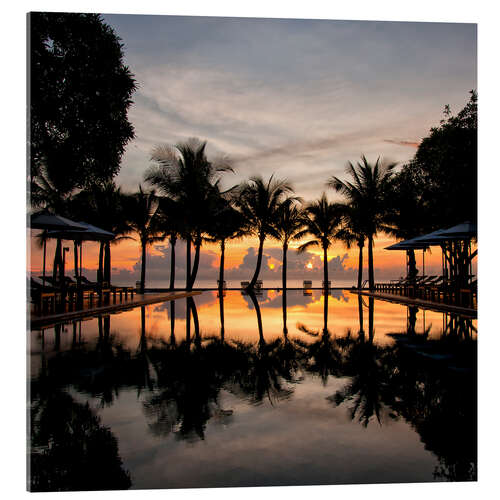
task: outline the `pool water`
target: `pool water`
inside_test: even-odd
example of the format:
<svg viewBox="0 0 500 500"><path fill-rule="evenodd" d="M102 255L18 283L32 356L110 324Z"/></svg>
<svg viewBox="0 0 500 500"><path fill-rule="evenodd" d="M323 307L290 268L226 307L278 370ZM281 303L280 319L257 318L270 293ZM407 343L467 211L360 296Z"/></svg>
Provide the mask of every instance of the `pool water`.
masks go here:
<svg viewBox="0 0 500 500"><path fill-rule="evenodd" d="M366 298L337 289L325 297L320 290L306 295L301 291L280 292L267 289L258 297L231 290L219 298L217 292L206 292L193 298L147 306L116 314L29 331L29 489L35 491L341 484L477 480L476 321Z"/></svg>

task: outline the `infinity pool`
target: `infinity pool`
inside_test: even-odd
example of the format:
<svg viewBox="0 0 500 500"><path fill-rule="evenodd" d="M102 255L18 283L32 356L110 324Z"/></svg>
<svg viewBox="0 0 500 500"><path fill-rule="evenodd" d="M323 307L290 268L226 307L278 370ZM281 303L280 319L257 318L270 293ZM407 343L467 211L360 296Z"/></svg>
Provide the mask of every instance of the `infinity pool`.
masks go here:
<svg viewBox="0 0 500 500"><path fill-rule="evenodd" d="M32 491L330 484L476 480L476 396L476 322L465 318L425 311L336 291L325 297L320 290L307 295L300 291L279 292L268 290L258 297L230 291L219 299L217 292L206 292L193 298L142 307L116 314L29 331L30 401L30 467L28 483Z"/></svg>

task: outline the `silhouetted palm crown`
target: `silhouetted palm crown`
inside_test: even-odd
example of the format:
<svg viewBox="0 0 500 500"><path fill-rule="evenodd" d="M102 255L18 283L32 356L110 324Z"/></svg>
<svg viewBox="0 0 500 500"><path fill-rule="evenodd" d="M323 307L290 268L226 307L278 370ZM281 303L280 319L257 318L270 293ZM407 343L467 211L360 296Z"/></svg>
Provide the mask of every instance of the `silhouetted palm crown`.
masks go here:
<svg viewBox="0 0 500 500"><path fill-rule="evenodd" d="M266 183L261 176L250 177L250 180L240 188L240 194L237 204L242 213L248 222L252 232L260 238L264 238L267 235L277 236L274 223L276 219L276 215L281 202L285 196L293 191L292 187L287 181L276 179L272 175Z"/></svg>
<svg viewBox="0 0 500 500"><path fill-rule="evenodd" d="M383 218L386 212L387 200L387 195L389 191L391 175L396 164L394 163L383 165L378 158L374 165L370 165L363 155L361 161L355 166L350 162L348 163L347 172L351 175L352 181L342 180L335 176L331 177L327 185L344 195L350 205L355 208L358 215L356 219L358 228L356 228L368 236L376 233L383 221Z"/></svg>
<svg viewBox="0 0 500 500"><path fill-rule="evenodd" d="M297 239L309 235L313 236L313 239L306 242L299 247L299 251L302 252L313 246L319 246L324 249L328 249L336 236L343 213L341 205L337 203L330 203L327 199L324 192L319 200L309 203L305 209L307 216L305 223L305 229L301 232L297 234Z"/></svg>

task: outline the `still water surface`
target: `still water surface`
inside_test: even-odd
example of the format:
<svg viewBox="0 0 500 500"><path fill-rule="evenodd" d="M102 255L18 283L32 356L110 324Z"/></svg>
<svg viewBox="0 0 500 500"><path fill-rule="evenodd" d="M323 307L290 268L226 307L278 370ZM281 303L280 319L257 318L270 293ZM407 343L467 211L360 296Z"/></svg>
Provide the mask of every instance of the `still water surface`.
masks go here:
<svg viewBox="0 0 500 500"><path fill-rule="evenodd" d="M193 298L138 308L120 313L29 332L30 374L30 467L29 488L40 491L142 488L168 488L476 480L476 321L363 298L345 291L333 291L325 298L320 290L306 296L300 291L265 291L257 298L229 290L221 300L214 291Z"/></svg>

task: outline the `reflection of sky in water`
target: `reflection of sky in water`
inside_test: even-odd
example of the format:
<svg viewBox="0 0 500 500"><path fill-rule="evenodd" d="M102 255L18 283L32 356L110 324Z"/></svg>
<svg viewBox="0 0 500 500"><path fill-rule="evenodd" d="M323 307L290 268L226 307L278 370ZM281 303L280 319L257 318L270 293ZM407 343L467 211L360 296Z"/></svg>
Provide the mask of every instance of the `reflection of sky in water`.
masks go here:
<svg viewBox="0 0 500 500"><path fill-rule="evenodd" d="M451 465L446 446L431 433L443 434L441 414L429 430L422 430L435 411L457 413L456 404L474 408L473 393L455 394L460 388L461 367L453 366L444 370L437 361L406 357L424 348L408 346L396 349L393 334L407 334L412 322L406 306L376 300L370 314L368 299L362 301L363 330L369 339L370 317L373 322L373 344L359 341L360 315L358 296L337 290L328 297L328 330L333 340L348 354L342 371L322 378L315 366L323 360L327 339L322 335L324 324L324 298L319 290L306 297L301 291L287 292L287 313L288 339L307 350L316 361L292 369L293 377L287 380L282 364L275 366L277 357L284 359L282 294L271 289L258 297L265 349L260 352L257 317L253 301L239 292L227 292L223 300L225 341L246 341L245 368L230 367L235 351L220 354L220 367L233 373L229 379L206 371L205 362L219 351L210 351L210 340L201 341L201 357L178 358L179 350L169 351L172 329L178 346L186 337L186 300L146 306L141 318L141 308L110 316L109 320L89 320L31 334L31 379L62 365L57 380L77 403L88 404L117 440L123 467L131 473L132 488L153 488L431 481L444 460L448 477L471 478L471 472L459 469L464 460ZM202 339L221 336L221 310L217 292L206 292L194 298ZM447 319L440 313L419 310L414 319L414 332L419 340L426 331L428 344L440 338ZM108 333L116 356L106 363L85 365ZM104 405L99 389L88 390L101 377L119 380ZM378 399L378 422L374 413L365 427L360 416L372 396ZM139 379L150 380L151 388L133 381L138 367L127 364L136 358L147 367ZM182 428L199 419L200 430L183 435ZM385 362L397 368L387 370L395 380L382 378L381 369ZM260 383L272 383L262 397L255 399ZM359 390L367 392L351 420ZM64 366L74 366L76 371L65 383ZM173 369L185 373L170 384ZM195 323L191 319L190 337L196 339ZM397 375L409 370L410 383ZM419 378L419 393L412 394L416 383L411 377ZM68 365L64 365L65 356L78 356ZM469 441L473 442L474 425L470 425ZM336 401L340 394L347 394L347 399ZM431 406L439 399L442 409ZM141 320L145 328L141 343ZM172 305L176 319L172 324Z"/></svg>

